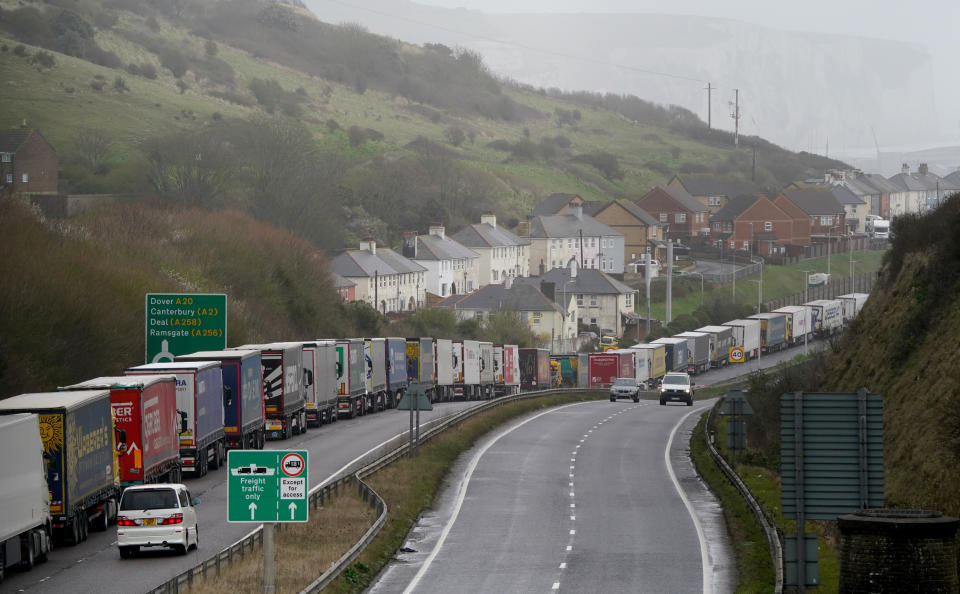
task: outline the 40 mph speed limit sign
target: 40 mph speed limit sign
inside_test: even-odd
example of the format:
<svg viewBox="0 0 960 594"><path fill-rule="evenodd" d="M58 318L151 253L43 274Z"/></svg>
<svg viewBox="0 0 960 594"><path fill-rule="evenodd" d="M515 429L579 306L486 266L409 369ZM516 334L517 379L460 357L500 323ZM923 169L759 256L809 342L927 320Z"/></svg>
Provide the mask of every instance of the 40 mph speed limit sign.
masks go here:
<svg viewBox="0 0 960 594"><path fill-rule="evenodd" d="M745 361L745 353L743 347L730 347L729 354L729 361L732 363L741 363Z"/></svg>

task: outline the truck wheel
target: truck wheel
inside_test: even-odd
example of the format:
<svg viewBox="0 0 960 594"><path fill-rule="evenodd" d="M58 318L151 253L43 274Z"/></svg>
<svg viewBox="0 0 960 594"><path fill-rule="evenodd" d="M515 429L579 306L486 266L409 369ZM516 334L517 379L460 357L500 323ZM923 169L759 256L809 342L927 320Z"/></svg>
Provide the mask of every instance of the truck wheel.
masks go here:
<svg viewBox="0 0 960 594"><path fill-rule="evenodd" d="M81 519L79 525L81 542L88 540L89 518L86 510L82 510Z"/></svg>
<svg viewBox="0 0 960 594"><path fill-rule="evenodd" d="M213 456L209 464L209 469L215 470L219 468L220 462L220 444L219 442L213 445Z"/></svg>
<svg viewBox="0 0 960 594"><path fill-rule="evenodd" d="M109 510L110 504L108 502L103 504L103 510L101 514L96 521L92 527L94 531L99 532L106 532L109 527Z"/></svg>
<svg viewBox="0 0 960 594"><path fill-rule="evenodd" d="M26 553L20 564L21 568L25 571L32 569L35 564L35 540L34 536L31 532L28 536L26 544Z"/></svg>
<svg viewBox="0 0 960 594"><path fill-rule="evenodd" d="M693 397L690 397L687 402L687 406L693 406Z"/></svg>
<svg viewBox="0 0 960 594"><path fill-rule="evenodd" d="M614 402L616 401L616 397L614 396L610 396L610 402Z"/></svg>
<svg viewBox="0 0 960 594"><path fill-rule="evenodd" d="M639 403L639 395L634 395L633 400L633 402L638 403Z"/></svg>
<svg viewBox="0 0 960 594"><path fill-rule="evenodd" d="M665 406L666 404L665 400L661 398L659 402L659 403L661 406Z"/></svg>

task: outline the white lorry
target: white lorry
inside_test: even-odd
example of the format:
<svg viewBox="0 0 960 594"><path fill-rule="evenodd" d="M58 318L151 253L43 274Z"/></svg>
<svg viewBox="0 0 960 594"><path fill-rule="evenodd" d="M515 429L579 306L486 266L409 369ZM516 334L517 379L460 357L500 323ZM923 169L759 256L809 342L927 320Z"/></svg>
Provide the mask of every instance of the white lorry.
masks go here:
<svg viewBox="0 0 960 594"><path fill-rule="evenodd" d="M46 467L43 457L44 448L40 437L39 418L36 414L20 413L0 416L0 475L3 481L3 500L0 506L0 583L7 568L17 565L24 569L31 569L36 561L46 561L48 551L52 550L52 526L48 508L49 502L49 492L46 477Z"/></svg>
<svg viewBox="0 0 960 594"><path fill-rule="evenodd" d="M733 328L733 334L735 346L742 347L745 359L753 359L759 356L761 344L761 321L756 319L742 319L727 322L721 325Z"/></svg>

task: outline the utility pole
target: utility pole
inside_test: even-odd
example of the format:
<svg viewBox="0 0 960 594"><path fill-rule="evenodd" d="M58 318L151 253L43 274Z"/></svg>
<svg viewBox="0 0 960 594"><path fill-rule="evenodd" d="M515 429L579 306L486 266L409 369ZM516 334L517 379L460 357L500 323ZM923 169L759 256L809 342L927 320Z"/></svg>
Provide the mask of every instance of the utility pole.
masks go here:
<svg viewBox="0 0 960 594"><path fill-rule="evenodd" d="M735 93L735 101L731 104L733 109L731 116L735 122L735 147L739 148L739 120L741 117L739 107L739 89L734 89Z"/></svg>
<svg viewBox="0 0 960 594"><path fill-rule="evenodd" d="M712 103L711 96L712 98L712 86L709 81L706 89L708 94L708 103L707 107L708 115L708 129L712 129L711 109Z"/></svg>

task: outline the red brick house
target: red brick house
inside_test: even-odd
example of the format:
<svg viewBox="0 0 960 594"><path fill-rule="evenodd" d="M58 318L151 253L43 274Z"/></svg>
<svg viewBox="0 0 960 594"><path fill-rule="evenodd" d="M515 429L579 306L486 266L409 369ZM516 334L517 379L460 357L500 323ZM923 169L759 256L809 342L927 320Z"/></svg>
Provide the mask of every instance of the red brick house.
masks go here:
<svg viewBox="0 0 960 594"><path fill-rule="evenodd" d="M712 236L714 243L722 242L724 248L731 250L740 250L767 256L786 253L793 240L794 219L765 196L748 196L742 195L729 200L723 207L711 216Z"/></svg>
<svg viewBox="0 0 960 594"><path fill-rule="evenodd" d="M58 187L58 160L54 149L39 132L27 130L0 131L0 193L8 194L15 193L28 193L32 194L43 193L56 194Z"/></svg>
<svg viewBox="0 0 960 594"><path fill-rule="evenodd" d="M781 193L773 202L786 214L792 218L792 245L797 246L807 246L811 244L810 234L811 226L810 217L801 209L783 195Z"/></svg>
<svg viewBox="0 0 960 594"><path fill-rule="evenodd" d="M659 221L660 225L664 227L664 237L669 240L679 241L688 245L696 238L709 236L710 230L709 209L694 198L681 187L669 188L658 186L635 202L638 206Z"/></svg>
<svg viewBox="0 0 960 594"><path fill-rule="evenodd" d="M810 223L810 228L809 232L811 236L837 236L845 233L845 209L836 199L831 191L827 188L803 188L801 189L784 189L778 197L788 200L804 213Z"/></svg>

